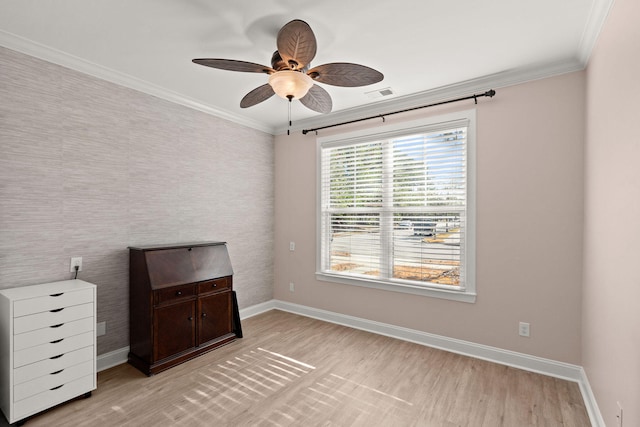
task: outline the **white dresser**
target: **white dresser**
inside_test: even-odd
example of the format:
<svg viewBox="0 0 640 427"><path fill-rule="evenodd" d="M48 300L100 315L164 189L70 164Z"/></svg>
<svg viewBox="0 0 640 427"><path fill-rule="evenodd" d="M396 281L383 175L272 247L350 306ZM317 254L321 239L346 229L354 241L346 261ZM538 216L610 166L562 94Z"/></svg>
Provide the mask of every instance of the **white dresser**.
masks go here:
<svg viewBox="0 0 640 427"><path fill-rule="evenodd" d="M0 290L0 407L10 423L17 422L46 409L84 394L88 396L96 387L96 285L79 280L68 280L51 283Z"/></svg>

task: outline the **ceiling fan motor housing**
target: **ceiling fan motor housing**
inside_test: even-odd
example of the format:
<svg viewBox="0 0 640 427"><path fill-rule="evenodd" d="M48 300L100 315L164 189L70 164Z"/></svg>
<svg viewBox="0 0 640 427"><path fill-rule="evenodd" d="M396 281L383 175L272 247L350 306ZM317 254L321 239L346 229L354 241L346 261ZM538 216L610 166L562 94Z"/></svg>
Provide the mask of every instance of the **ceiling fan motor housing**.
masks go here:
<svg viewBox="0 0 640 427"><path fill-rule="evenodd" d="M289 69L289 67L285 61L284 61L280 55L280 53L276 50L273 54L271 60L271 62L272 68L278 71Z"/></svg>

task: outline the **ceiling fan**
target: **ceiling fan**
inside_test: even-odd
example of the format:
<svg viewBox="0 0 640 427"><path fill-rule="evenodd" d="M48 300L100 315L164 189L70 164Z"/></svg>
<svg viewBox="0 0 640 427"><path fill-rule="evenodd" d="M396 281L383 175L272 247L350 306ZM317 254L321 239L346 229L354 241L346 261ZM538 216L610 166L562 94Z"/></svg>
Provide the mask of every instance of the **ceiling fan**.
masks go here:
<svg viewBox="0 0 640 427"><path fill-rule="evenodd" d="M296 19L284 25L277 34L277 49L271 58L271 67L255 63L237 60L206 58L192 60L195 64L232 71L264 73L269 75L269 81L253 90L243 97L240 103L241 108L250 107L266 100L275 94L287 100L297 99L309 109L322 113L329 113L332 108L332 100L328 92L314 82L345 87L355 87L373 84L383 80L383 74L369 67L357 64L341 62L329 63L310 68L310 62L316 56L317 45L315 36L309 25L304 21Z"/></svg>

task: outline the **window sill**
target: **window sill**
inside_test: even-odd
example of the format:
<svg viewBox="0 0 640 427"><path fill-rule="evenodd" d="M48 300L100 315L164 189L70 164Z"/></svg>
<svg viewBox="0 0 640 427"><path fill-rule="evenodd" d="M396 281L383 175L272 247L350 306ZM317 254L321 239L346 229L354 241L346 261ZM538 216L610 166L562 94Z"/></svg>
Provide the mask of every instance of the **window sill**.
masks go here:
<svg viewBox="0 0 640 427"><path fill-rule="evenodd" d="M316 280L363 287L410 294L450 300L468 303L475 303L476 299L476 293L467 291L459 291L427 287L413 286L408 284L396 283L392 283L375 280L370 280L359 278L353 278L322 272L316 272Z"/></svg>

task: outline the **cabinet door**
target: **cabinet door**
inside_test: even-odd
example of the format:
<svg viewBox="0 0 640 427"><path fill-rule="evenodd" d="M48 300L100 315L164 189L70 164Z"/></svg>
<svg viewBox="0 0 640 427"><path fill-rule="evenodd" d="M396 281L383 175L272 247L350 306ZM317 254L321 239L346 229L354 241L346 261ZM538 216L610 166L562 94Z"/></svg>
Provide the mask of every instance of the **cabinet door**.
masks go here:
<svg viewBox="0 0 640 427"><path fill-rule="evenodd" d="M199 324L199 338L198 343L199 345L223 336L232 332L232 295L230 291L220 292L199 298Z"/></svg>
<svg viewBox="0 0 640 427"><path fill-rule="evenodd" d="M157 361L191 348L195 347L195 300L154 308L154 360Z"/></svg>

